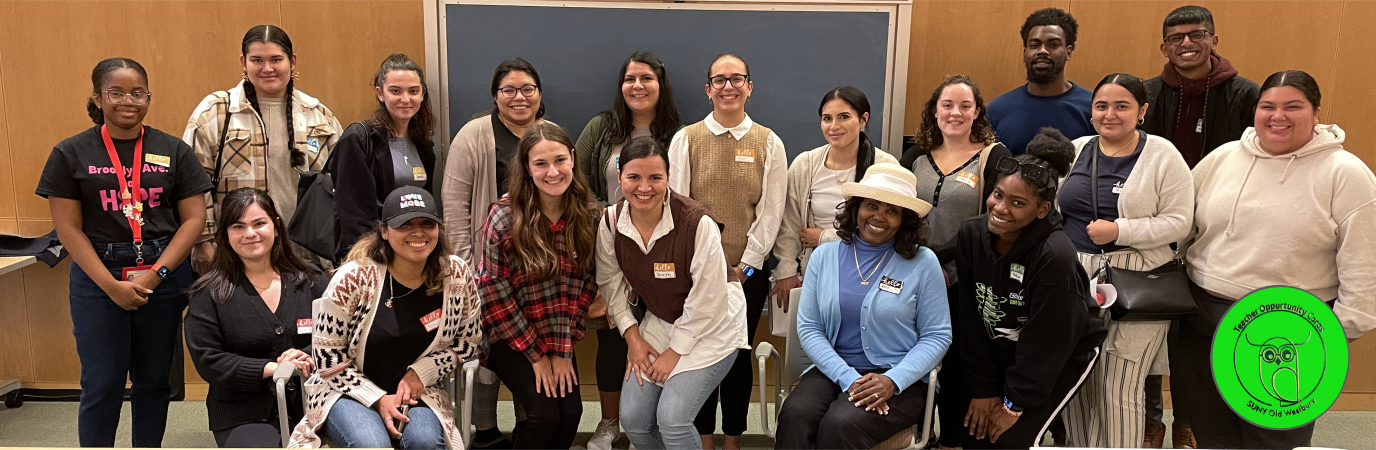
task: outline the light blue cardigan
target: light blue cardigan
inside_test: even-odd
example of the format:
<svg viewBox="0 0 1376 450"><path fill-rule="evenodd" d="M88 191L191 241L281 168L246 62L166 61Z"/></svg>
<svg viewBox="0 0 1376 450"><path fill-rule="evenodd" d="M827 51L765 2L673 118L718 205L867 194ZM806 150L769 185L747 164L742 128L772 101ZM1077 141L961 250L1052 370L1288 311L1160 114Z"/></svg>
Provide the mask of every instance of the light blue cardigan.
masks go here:
<svg viewBox="0 0 1376 450"><path fill-rule="evenodd" d="M861 336L867 358L878 367L889 369L885 374L896 384L899 393L927 375L941 360L952 340L947 293L939 262L931 250L923 246L911 261L894 254L872 285L863 302L861 318ZM797 313L797 332L802 347L816 368L843 389L847 389L861 376L834 351L841 321L839 301L839 271L856 269L838 266L838 251L850 251L850 247L839 240L817 246L808 265ZM880 281L885 278L901 281L899 295L880 290Z"/></svg>

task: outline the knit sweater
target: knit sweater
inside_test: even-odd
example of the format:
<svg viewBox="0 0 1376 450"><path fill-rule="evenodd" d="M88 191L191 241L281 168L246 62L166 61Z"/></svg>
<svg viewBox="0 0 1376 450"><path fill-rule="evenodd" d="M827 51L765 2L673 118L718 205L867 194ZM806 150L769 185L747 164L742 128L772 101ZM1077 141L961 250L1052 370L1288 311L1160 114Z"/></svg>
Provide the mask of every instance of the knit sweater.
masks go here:
<svg viewBox="0 0 1376 450"><path fill-rule="evenodd" d="M788 194L784 206L783 218L773 248L773 255L779 261L772 273L773 279L783 279L806 273L807 263L814 248L804 248L798 235L802 228L817 228L811 207L808 203L813 182L820 168L824 167L827 153L831 146L827 144L801 154L793 160L787 171ZM875 146L873 163L897 163L895 157ZM819 244L837 240L836 230L823 230Z"/></svg>
<svg viewBox="0 0 1376 450"><path fill-rule="evenodd" d="M1155 268L1170 261L1175 253L1169 245L1184 239L1189 233L1193 218L1194 202L1190 171L1182 156L1167 139L1147 134L1147 140L1132 171L1127 178L1116 203L1120 217L1113 221L1119 228L1119 236L1115 243L1140 253L1149 267ZM1076 164L1080 158L1090 158L1089 152L1099 150L1085 147L1095 136L1087 136L1073 140L1076 150ZM1060 199L1070 195L1090 196L1089 192L1060 192Z"/></svg>
<svg viewBox="0 0 1376 450"><path fill-rule="evenodd" d="M1316 125L1311 140L1295 152L1277 156L1262 151L1256 131L1248 127L1241 140L1225 144L1204 158L1192 173L1196 192L1195 235L1182 252L1186 254L1192 281L1205 289L1236 299L1265 286L1284 285L1300 288L1324 300L1337 300L1333 307L1348 337L1354 339L1376 327L1376 204L1376 176L1359 158L1343 149L1345 133L1338 125Z"/></svg>
<svg viewBox="0 0 1376 450"><path fill-rule="evenodd" d="M387 277L387 266L365 260L349 262L339 268L327 287L314 321L312 343L316 371L304 384L308 407L305 418L294 429L288 446L294 448L316 448L325 445L319 433L334 403L345 394L365 405L374 405L388 390L372 383L364 374L368 336L381 299L382 287ZM443 388L443 380L477 352L482 339L480 304L472 271L462 259L450 255L448 273L443 282L444 303L440 328L434 340L408 369L415 371L425 388L418 399L439 417L449 449L462 449L464 445L459 430L455 427L448 394Z"/></svg>
<svg viewBox="0 0 1376 450"><path fill-rule="evenodd" d="M498 199L496 159L496 143L490 115L484 115L470 121L462 127L451 142L445 166L441 196L448 239L456 255L466 261L472 261L473 255L479 254L483 239L482 230L486 222L487 214Z"/></svg>

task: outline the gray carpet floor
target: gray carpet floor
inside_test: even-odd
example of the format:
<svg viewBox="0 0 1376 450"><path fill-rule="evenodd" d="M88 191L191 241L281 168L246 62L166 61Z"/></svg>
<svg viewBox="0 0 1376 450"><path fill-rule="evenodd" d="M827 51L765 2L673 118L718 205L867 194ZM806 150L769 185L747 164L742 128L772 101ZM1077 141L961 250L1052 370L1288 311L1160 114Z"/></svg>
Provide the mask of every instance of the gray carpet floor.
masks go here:
<svg viewBox="0 0 1376 450"><path fill-rule="evenodd" d="M74 447L78 445L76 424L77 402L30 402L17 409L0 408L0 447ZM1330 411L1317 422L1313 446L1352 449L1376 449L1376 412L1354 412ZM168 427L163 443L165 447L215 447L214 439L206 427L206 412L204 403L188 401L171 403ZM772 449L772 440L761 432L757 409L753 404L750 413L751 423L741 443L747 448ZM577 445L585 444L600 417L600 408L596 402L585 402ZM128 403L124 407L116 446L126 447L130 445L129 427L130 423ZM511 401L499 404L499 421L505 431L514 423ZM615 447L623 450L628 442L623 436ZM1171 419L1167 410L1167 423Z"/></svg>

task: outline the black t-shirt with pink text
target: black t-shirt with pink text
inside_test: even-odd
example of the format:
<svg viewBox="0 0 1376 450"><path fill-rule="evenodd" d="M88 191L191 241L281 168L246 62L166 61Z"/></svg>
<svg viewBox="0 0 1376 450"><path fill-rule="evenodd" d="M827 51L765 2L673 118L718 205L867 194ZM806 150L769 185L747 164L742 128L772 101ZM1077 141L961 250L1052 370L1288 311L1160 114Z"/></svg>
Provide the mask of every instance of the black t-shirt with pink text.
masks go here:
<svg viewBox="0 0 1376 450"><path fill-rule="evenodd" d="M54 197L78 200L82 206L82 229L93 244L133 242L133 236L129 222L122 212L119 194L121 175L115 174L102 138L101 129L98 125L58 143L49 156L35 193L45 198ZM177 206L178 201L212 190L211 181L190 147L179 139L150 127L144 127L143 159L139 198L144 201L142 235L144 241L173 236L180 226L181 220ZM133 159L137 139L124 140L112 139L126 174L130 174L135 165Z"/></svg>

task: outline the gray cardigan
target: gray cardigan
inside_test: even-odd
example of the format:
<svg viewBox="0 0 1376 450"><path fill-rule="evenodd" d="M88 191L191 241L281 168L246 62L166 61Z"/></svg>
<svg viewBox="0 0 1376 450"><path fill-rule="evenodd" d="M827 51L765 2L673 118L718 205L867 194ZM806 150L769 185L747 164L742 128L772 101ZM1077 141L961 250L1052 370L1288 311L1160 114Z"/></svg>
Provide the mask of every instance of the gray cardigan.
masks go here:
<svg viewBox="0 0 1376 450"><path fill-rule="evenodd" d="M444 220L449 241L455 254L467 262L473 261L473 255L480 254L475 250L483 239L482 232L491 207L498 199L496 182L496 147L491 118L487 114L467 122L459 131L451 143L446 163L440 201L444 208Z"/></svg>
<svg viewBox="0 0 1376 450"><path fill-rule="evenodd" d="M776 281L805 273L807 262L813 249L804 249L798 235L803 227L816 228L817 226L811 215L811 208L807 201L817 170L824 165L830 145L826 144L801 154L790 164L787 176L788 195L785 201L783 219L773 249L773 254L779 261L771 274ZM874 163L897 163L897 159L876 146ZM824 230L819 244L839 239L834 230Z"/></svg>

